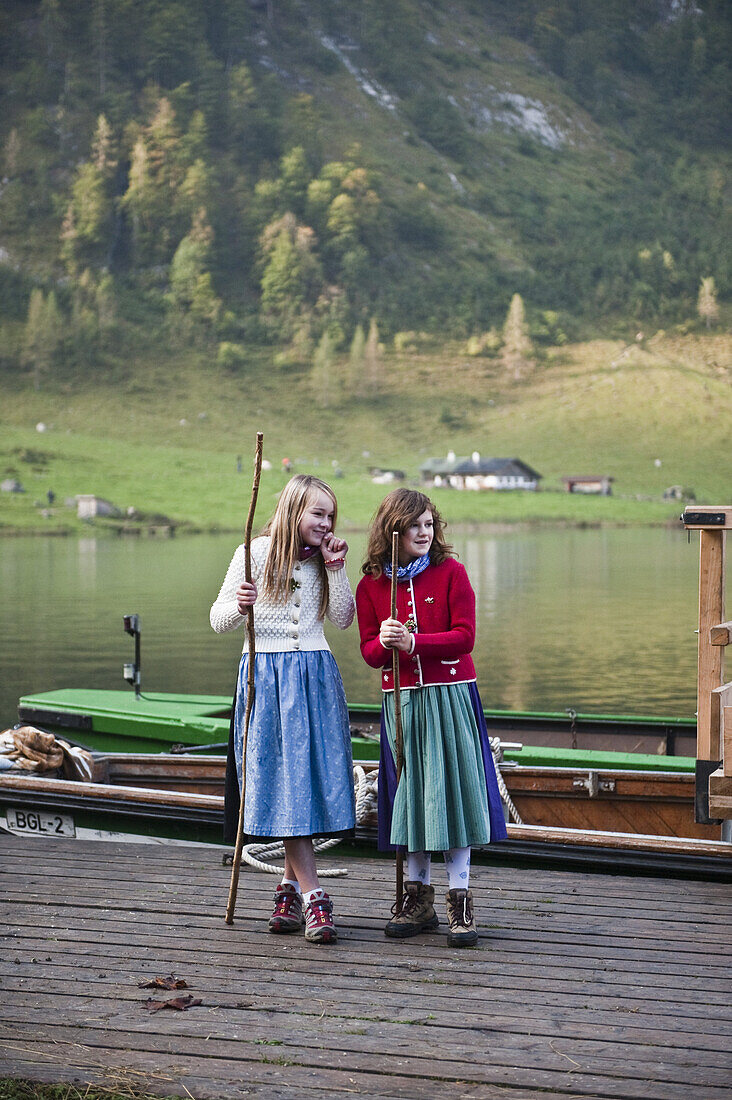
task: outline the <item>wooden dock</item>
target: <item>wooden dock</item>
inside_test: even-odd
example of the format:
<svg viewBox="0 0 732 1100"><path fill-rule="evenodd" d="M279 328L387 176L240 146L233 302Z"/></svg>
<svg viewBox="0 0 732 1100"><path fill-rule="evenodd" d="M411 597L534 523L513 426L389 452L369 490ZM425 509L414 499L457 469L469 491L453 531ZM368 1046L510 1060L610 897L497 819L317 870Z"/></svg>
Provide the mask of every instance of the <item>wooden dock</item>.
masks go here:
<svg viewBox="0 0 732 1100"><path fill-rule="evenodd" d="M307 945L302 937L275 937L266 932L275 877L243 869L234 926L223 923L230 872L214 848L0 837L0 1075L197 1098L437 1098L482 1100L579 1097L666 1100L732 1100L732 897L728 884L482 865L473 869L473 885L481 934L477 949L448 949L444 930L404 942L385 940L382 928L392 900L392 862L352 858L335 849L323 863L348 863L349 877L330 881L341 938L332 948ZM147 998L166 1000L189 993L203 1002L185 1011L147 1011ZM153 991L138 984L171 972L188 983L184 991ZM442 892L443 869L437 860L433 874Z"/></svg>

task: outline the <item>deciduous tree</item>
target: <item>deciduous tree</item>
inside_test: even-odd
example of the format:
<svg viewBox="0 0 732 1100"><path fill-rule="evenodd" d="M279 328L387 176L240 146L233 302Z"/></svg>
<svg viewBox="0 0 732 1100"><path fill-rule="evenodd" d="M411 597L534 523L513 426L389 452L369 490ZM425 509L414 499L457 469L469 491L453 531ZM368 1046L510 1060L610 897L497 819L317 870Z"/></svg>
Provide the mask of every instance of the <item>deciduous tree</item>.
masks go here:
<svg viewBox="0 0 732 1100"><path fill-rule="evenodd" d="M201 209L196 214L190 232L182 239L175 252L170 269L170 287L167 297L172 327L177 331L190 334L197 329L201 331L216 320L222 304L215 293L209 268L213 233L206 219L205 209Z"/></svg>

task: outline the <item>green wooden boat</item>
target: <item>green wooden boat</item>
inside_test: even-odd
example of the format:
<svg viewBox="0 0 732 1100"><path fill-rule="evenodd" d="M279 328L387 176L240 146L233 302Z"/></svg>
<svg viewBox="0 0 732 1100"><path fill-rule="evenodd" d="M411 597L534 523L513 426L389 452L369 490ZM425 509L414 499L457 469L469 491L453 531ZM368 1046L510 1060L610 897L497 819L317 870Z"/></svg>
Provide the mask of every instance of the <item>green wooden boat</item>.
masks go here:
<svg viewBox="0 0 732 1100"><path fill-rule="evenodd" d="M138 696L127 690L64 689L21 697L18 710L20 720L71 737L90 748L108 752L166 752L182 747L223 753L228 739L231 699L225 696L146 692ZM529 766L574 766L628 768L647 771L694 771L695 722L684 718L593 715L569 712L520 712L485 709L488 732L505 742L504 758ZM378 760L379 706L365 704L349 706L354 759Z"/></svg>

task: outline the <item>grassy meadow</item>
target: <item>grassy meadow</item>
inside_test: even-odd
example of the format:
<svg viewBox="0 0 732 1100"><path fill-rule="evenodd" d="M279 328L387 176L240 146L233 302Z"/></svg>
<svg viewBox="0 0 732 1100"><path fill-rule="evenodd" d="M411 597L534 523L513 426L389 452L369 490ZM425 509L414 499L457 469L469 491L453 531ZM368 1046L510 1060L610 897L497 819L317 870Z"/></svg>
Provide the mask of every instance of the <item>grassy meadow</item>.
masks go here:
<svg viewBox="0 0 732 1100"><path fill-rule="evenodd" d="M371 482L369 466L400 467L414 484L423 460L448 453L519 457L543 474L539 493L482 493L435 491L435 501L452 524L538 522L581 524L653 524L673 522L681 506L661 499L665 488L675 484L694 490L698 502L729 503L732 480L726 428L732 417L732 339L725 335L657 336L636 343L602 340L550 350L522 380L507 379L498 360L467 356L458 345L427 353L385 351L378 394L356 399L345 359L334 363L326 408L306 366L277 366L270 349L256 349L238 373L225 372L194 350L155 363L106 361L94 375L94 382L47 380L38 393L26 381L3 384L0 478L18 477L26 493L0 493L0 533L71 533L89 529L64 502L91 492L137 514L126 525L146 527L170 518L181 530L239 530L248 506L255 431L265 432L265 456L273 465L263 476L258 519L266 518L283 483L282 458L289 457L297 471L317 473L336 487L343 527L363 528L386 489ZM613 497L583 497L562 492L562 475L607 474L615 478ZM119 521L98 521L95 530L119 529ZM46 492L51 487L57 499L48 509Z"/></svg>

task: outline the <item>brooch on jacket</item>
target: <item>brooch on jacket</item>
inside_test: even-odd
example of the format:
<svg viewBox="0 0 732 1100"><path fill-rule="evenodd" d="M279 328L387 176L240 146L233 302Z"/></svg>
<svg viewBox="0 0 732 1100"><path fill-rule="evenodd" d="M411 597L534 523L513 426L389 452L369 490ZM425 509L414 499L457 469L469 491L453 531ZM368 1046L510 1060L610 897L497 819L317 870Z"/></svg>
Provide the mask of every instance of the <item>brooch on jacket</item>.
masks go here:
<svg viewBox="0 0 732 1100"><path fill-rule="evenodd" d="M425 598L425 602L430 604L434 603L434 597L428 596L426 597Z"/></svg>
<svg viewBox="0 0 732 1100"><path fill-rule="evenodd" d="M290 583L290 588L291 592L294 592L301 587L301 583L293 578L291 578Z"/></svg>
<svg viewBox="0 0 732 1100"><path fill-rule="evenodd" d="M415 633L417 624L413 617L409 617L404 624L408 632Z"/></svg>

